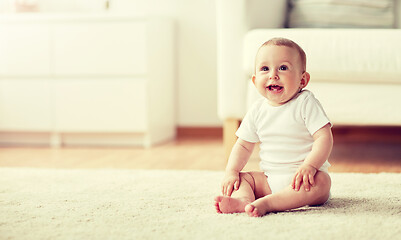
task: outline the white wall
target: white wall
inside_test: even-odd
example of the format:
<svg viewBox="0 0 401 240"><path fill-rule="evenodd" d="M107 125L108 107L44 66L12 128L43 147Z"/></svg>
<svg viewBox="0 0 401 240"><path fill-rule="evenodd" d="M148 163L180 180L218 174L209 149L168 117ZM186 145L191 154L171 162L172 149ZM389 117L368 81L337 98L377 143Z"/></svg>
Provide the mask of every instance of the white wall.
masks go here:
<svg viewBox="0 0 401 240"><path fill-rule="evenodd" d="M109 12L118 13L127 13L135 15L155 15L168 16L176 20L177 30L177 114L177 124L180 126L220 126L221 122L217 116L216 37L216 30L215 23L216 17L215 4L215 0L109 0ZM92 12L105 11L104 7L106 0L0 0L0 13L10 10L4 9L11 6L13 1L37 2L39 6L39 11L48 12L63 12L67 11Z"/></svg>

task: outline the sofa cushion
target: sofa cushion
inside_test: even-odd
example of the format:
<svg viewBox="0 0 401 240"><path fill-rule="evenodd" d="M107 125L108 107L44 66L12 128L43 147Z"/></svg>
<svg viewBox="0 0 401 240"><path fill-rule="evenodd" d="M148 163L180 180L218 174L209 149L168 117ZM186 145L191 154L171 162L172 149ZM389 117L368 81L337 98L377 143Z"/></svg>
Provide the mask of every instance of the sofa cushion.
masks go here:
<svg viewBox="0 0 401 240"><path fill-rule="evenodd" d="M297 27L301 27L305 28L312 27L339 27L346 28L350 27L359 28L390 28L394 27L394 9L393 0L321 0L292 0L289 15L289 19L288 23L290 28Z"/></svg>
<svg viewBox="0 0 401 240"><path fill-rule="evenodd" d="M396 83L401 84L401 29L311 29L260 29L252 30L246 34L244 41L244 61L243 63L245 74L250 77L254 72L254 62L256 53L261 44L274 37L283 37L288 38L296 42L305 50L307 57L307 70L311 75L311 81L326 82L384 83Z"/></svg>

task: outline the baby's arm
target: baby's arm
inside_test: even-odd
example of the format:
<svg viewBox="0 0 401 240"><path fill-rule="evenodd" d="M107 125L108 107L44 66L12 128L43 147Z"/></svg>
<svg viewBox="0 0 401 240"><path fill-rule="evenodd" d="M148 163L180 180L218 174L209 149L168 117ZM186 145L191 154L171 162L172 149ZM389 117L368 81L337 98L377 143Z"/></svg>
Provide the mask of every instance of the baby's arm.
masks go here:
<svg viewBox="0 0 401 240"><path fill-rule="evenodd" d="M293 180L292 185L293 189L298 191L299 189L302 182L306 191L310 191L310 186L314 186L314 176L320 167L322 166L329 156L331 152L333 144L333 139L330 124L327 124L316 132L313 135L314 142L312 147L312 151L309 153L304 162L299 168L296 173Z"/></svg>
<svg viewBox="0 0 401 240"><path fill-rule="evenodd" d="M224 178L222 184L222 191L223 195L230 196L234 190L238 190L240 183L239 173L245 166L248 161L251 154L254 148L255 143L248 142L238 138L238 139L233 147L227 164Z"/></svg>

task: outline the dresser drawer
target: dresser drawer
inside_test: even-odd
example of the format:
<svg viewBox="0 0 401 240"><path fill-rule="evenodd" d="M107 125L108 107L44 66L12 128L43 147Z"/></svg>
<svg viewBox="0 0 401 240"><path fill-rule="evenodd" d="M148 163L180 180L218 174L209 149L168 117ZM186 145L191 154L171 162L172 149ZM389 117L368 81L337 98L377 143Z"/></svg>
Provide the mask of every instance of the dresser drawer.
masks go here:
<svg viewBox="0 0 401 240"><path fill-rule="evenodd" d="M45 79L0 79L0 130L11 131L25 131L27 130L37 132L51 131L53 126L53 120L51 94L51 88L49 80Z"/></svg>
<svg viewBox="0 0 401 240"><path fill-rule="evenodd" d="M140 75L146 74L147 58L146 27L147 25L139 21L132 22L128 21L122 22L116 20L107 22L97 21L58 23L53 26L54 54L54 74L62 76L99 76L110 75L117 76Z"/></svg>
<svg viewBox="0 0 401 240"><path fill-rule="evenodd" d="M55 84L55 90L56 130L62 132L145 132L147 129L147 120L146 81L139 79L59 79Z"/></svg>
<svg viewBox="0 0 401 240"><path fill-rule="evenodd" d="M24 24L18 23L0 23L0 76L43 76L51 74L50 65L50 52L49 25L44 23L28 23Z"/></svg>

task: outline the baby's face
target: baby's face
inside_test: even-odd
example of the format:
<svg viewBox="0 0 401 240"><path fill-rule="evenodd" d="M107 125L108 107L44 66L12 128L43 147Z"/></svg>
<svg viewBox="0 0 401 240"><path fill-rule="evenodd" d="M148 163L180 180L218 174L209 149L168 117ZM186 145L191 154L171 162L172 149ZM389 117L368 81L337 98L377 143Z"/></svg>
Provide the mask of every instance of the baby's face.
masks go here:
<svg viewBox="0 0 401 240"><path fill-rule="evenodd" d="M274 106L279 106L291 100L302 88L306 86L309 80L309 74L303 71L303 69L300 56L297 50L286 46L269 45L261 47L256 57L255 68L255 73L252 78L254 84L261 95L268 99L269 103Z"/></svg>

